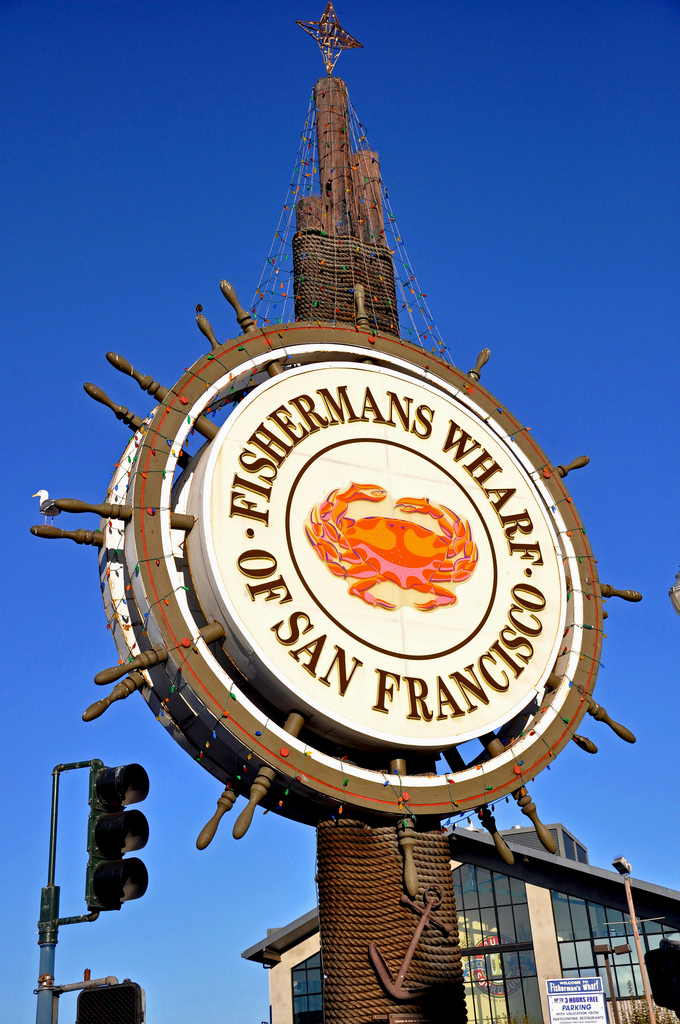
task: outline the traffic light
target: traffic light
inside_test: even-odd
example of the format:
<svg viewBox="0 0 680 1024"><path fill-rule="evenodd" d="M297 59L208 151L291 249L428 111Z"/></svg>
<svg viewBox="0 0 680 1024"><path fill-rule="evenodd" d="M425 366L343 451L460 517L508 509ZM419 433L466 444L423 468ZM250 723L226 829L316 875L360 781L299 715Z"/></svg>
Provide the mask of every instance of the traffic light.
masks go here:
<svg viewBox="0 0 680 1024"><path fill-rule="evenodd" d="M145 1024L145 1005L144 992L139 985L126 979L122 984L85 989L79 995L77 1003L77 1015L76 1024Z"/></svg>
<svg viewBox="0 0 680 1024"><path fill-rule="evenodd" d="M149 781L146 771L138 763L108 768L99 762L90 767L88 838L88 862L86 876L86 901L90 911L120 910L122 903L143 896L149 883L145 865L137 858L122 859L125 854L143 848L147 843L149 832L146 817L138 810L124 810L128 805L143 801L149 793Z"/></svg>
<svg viewBox="0 0 680 1024"><path fill-rule="evenodd" d="M657 1005L671 1010L680 1016L680 942L663 939L658 949L652 950L645 954L645 963L654 1000Z"/></svg>

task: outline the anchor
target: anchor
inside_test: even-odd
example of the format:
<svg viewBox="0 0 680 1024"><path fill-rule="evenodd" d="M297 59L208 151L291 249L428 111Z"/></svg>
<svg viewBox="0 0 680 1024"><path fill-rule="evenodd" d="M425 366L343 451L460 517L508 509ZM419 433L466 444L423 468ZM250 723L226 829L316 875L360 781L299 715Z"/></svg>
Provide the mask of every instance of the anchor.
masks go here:
<svg viewBox="0 0 680 1024"><path fill-rule="evenodd" d="M421 915L395 981L388 966L374 942L369 942L368 953L375 970L387 993L395 1000L407 1001L420 995L426 991L429 986L421 986L408 990L403 987L404 979L424 928L429 924L436 925L446 936L452 932L454 926L443 923L432 915L432 911L440 907L443 900L443 891L440 886L433 884L426 889L423 895L423 908L419 906L404 893L400 898L401 904L408 906Z"/></svg>

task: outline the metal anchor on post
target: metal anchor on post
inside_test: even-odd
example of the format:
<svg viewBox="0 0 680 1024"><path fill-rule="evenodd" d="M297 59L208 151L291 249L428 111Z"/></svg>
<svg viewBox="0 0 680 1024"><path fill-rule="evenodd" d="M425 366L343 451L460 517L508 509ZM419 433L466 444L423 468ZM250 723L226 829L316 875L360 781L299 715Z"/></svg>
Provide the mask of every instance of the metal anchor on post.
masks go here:
<svg viewBox="0 0 680 1024"><path fill-rule="evenodd" d="M400 902L411 907L420 917L412 938L395 980L384 958L373 941L368 944L368 953L377 975L388 994L395 1000L407 1001L422 994L430 986L418 986L410 990L404 988L403 982L424 928L429 924L436 926L447 936L452 932L453 926L440 921L432 915L432 911L440 907L443 900L443 891L440 886L433 884L426 889L423 897L424 907L420 907L405 894L401 895Z"/></svg>

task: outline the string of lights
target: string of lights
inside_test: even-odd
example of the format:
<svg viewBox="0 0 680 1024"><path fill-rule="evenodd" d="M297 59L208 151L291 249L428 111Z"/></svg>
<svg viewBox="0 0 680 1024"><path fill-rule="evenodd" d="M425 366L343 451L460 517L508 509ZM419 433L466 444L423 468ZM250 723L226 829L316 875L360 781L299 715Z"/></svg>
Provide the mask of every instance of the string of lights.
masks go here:
<svg viewBox="0 0 680 1024"><path fill-rule="evenodd" d="M277 226L251 306L251 312L259 325L284 325L295 322L295 276L292 241L298 232L296 208L302 198L322 197L323 185L320 179L315 99L312 93L284 203L281 208ZM379 185L384 225L380 238L370 238L373 249L368 259L388 250L393 264L398 307L393 318L393 332L405 340L452 361L449 350L442 339L410 260L390 202L388 190L380 175ZM347 96L348 130L352 160L360 154L373 154L367 139L367 131ZM365 202L365 196L359 195L352 176L349 180L348 201ZM352 235L336 235L340 253L354 242ZM367 311L371 319L376 320L374 305L377 297L367 295ZM352 275L352 264L348 261L339 268ZM349 168L355 172L360 166L354 162ZM311 286L316 290L319 286L315 276ZM370 155L371 163L377 163L377 157ZM336 275L332 289L338 288Z"/></svg>

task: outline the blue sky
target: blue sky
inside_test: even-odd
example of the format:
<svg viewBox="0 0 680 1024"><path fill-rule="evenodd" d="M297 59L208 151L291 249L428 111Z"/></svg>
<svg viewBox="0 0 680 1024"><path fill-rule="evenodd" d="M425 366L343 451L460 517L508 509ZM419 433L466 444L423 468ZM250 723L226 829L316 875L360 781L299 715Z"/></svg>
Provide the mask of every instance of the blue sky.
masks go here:
<svg viewBox="0 0 680 1024"><path fill-rule="evenodd" d="M221 787L172 743L139 698L117 704L97 723L83 724L79 715L99 695L91 677L116 659L101 606L93 550L33 539L27 529L38 520L36 490L98 502L129 433L81 390L90 379L144 415L151 401L103 358L112 348L169 386L205 347L193 319L199 301L220 337L236 331L217 282L227 276L246 305L252 298L284 201L312 86L323 70L317 49L293 21L320 17L323 0L249 3L133 0L4 0L0 5L0 107L3 111L0 308L8 414L2 511L5 550L3 791L2 988L7 1020L32 1020L38 957L35 934L40 888L45 882L51 768L58 762L97 757L110 765L139 760L150 774L148 894L93 924L62 928L57 954L57 980L75 981L83 970L137 979L147 991L149 1019L177 1024L191 1018L254 1024L268 1018L267 973L239 958L244 948L314 905L314 831L269 814L237 844L225 827L205 853L195 850L195 836L212 812ZM337 0L339 20L365 47L342 56L338 68L376 150L410 258L456 364L467 370L485 345L493 351L482 380L527 425L555 463L588 453L592 464L568 480L606 582L643 592L640 606L612 600L596 699L639 736L633 748L590 719L581 729L601 747L595 758L571 748L530 787L544 822L561 821L587 844L595 865L625 854L639 877L678 889L677 710L679 620L666 597L678 566L679 250L678 156L680 5L670 0L488 0L384 4ZM64 778L57 872L64 915L84 912L86 777L75 773ZM500 825L525 824L516 808L501 806ZM74 1019L73 997L65 996L61 1019Z"/></svg>

